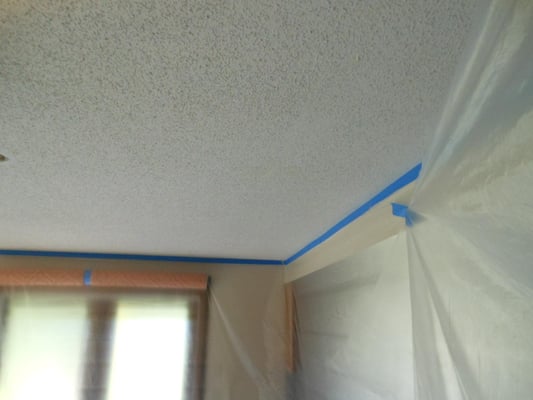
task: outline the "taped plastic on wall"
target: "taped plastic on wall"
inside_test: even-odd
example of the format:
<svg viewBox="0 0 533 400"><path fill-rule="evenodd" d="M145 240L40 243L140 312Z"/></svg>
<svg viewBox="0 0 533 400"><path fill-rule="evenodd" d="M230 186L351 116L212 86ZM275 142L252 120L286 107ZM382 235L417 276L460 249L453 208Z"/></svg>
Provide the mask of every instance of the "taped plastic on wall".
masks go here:
<svg viewBox="0 0 533 400"><path fill-rule="evenodd" d="M530 336L533 331L533 10L533 1L520 1L494 1L488 10L483 28L445 109L435 140L411 205L420 222L408 230L417 399L529 399L533 390L533 343Z"/></svg>
<svg viewBox="0 0 533 400"><path fill-rule="evenodd" d="M405 234L402 233L332 266L307 276L294 283L296 295L299 320L300 368L292 378L292 394L295 399L317 400L322 399L412 399L413 383L411 328L411 311L409 301L409 280Z"/></svg>
<svg viewBox="0 0 533 400"><path fill-rule="evenodd" d="M413 224L406 229L407 254L401 254L397 247L403 235L377 245L363 253L296 282L300 321L301 368L294 380L298 399L428 399L495 400L532 398L533 388L533 198L533 1L490 1L480 22L480 29L459 71L436 131L435 139L426 159L409 210Z"/></svg>

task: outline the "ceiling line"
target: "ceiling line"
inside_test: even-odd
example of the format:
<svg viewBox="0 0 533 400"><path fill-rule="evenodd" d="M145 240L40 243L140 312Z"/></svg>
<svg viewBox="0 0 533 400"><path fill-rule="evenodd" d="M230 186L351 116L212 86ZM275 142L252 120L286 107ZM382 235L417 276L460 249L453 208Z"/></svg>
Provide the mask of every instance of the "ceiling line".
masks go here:
<svg viewBox="0 0 533 400"><path fill-rule="evenodd" d="M0 255L11 256L24 256L47 257L122 260L151 261L178 262L221 264L273 265L281 265L285 266L290 264L325 241L370 210L371 208L418 178L422 165L423 164L419 163L358 208L342 219L322 234L285 260L238 258L208 257L174 256L138 254L105 253L89 252L44 251L38 250L18 250L0 249Z"/></svg>
<svg viewBox="0 0 533 400"><path fill-rule="evenodd" d="M283 265L282 260L264 259L229 258L219 257L205 257L183 256L172 256L158 255L136 254L112 253L82 252L54 251L26 250L18 250L0 249L0 255L13 256L26 256L47 257L70 258L102 259L123 260L150 261L182 262L201 263L234 264L271 265Z"/></svg>
<svg viewBox="0 0 533 400"><path fill-rule="evenodd" d="M309 243L290 257L284 260L283 264L288 265L296 260L331 237L335 234L360 217L368 211L374 206L387 198L400 189L414 181L418 178L422 166L421 162L385 188L369 200L333 226L321 235Z"/></svg>

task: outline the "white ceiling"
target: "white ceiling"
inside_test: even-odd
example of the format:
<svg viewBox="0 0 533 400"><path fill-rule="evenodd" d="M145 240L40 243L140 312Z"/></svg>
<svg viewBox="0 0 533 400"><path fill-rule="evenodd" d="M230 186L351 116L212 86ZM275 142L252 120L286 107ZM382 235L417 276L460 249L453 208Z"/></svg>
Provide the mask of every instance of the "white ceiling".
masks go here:
<svg viewBox="0 0 533 400"><path fill-rule="evenodd" d="M472 0L325 1L219 1L133 0L91 1L0 0L0 151L11 160L0 165L0 248L34 249L285 259L422 159L471 24L474 8Z"/></svg>

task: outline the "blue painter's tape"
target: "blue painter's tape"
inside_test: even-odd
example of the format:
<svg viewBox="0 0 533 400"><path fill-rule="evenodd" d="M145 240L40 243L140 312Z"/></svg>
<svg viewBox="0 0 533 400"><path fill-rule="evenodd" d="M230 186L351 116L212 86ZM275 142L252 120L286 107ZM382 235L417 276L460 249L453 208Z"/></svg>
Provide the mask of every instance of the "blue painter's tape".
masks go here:
<svg viewBox="0 0 533 400"><path fill-rule="evenodd" d="M182 256L170 256L135 254L105 253L77 252L45 251L23 250L14 250L0 249L0 255L21 256L53 257L74 258L99 259L133 260L140 261L182 262L199 263L224 264L269 265L288 265L325 241L370 210L371 208L385 199L400 189L416 180L419 175L423 164L418 164L365 203L351 213L321 235L309 243L290 257L285 260L263 259L231 258L194 257ZM405 219L408 225L412 224L412 220L407 211Z"/></svg>
<svg viewBox="0 0 533 400"><path fill-rule="evenodd" d="M408 206L402 204L396 203L391 203L392 209L392 214L396 216L404 218L407 226L412 226L413 222L410 214Z"/></svg>
<svg viewBox="0 0 533 400"><path fill-rule="evenodd" d="M417 179L420 173L422 164L420 163L403 175L380 192L371 199L355 210L317 238L312 241L283 262L283 264L287 265L293 262L305 254L325 241L344 228L349 224L360 217L368 211L374 206L387 198L394 193Z"/></svg>
<svg viewBox="0 0 533 400"><path fill-rule="evenodd" d="M55 257L66 258L104 259L128 260L141 261L183 262L198 263L231 264L266 265L283 265L282 260L262 259L228 258L193 257L181 256L167 256L155 255L133 254L109 253L75 252L44 251L24 250L12 250L0 249L0 255L17 256Z"/></svg>
<svg viewBox="0 0 533 400"><path fill-rule="evenodd" d="M84 272L83 281L84 279L84 284L85 286L89 286L91 285L92 277L92 271L90 270L85 270Z"/></svg>

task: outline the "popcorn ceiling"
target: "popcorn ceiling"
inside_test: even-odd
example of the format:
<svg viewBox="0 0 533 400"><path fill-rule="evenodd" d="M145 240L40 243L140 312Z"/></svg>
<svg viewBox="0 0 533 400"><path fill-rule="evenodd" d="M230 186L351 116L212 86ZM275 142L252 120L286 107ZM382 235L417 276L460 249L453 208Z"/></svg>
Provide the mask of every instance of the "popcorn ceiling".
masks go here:
<svg viewBox="0 0 533 400"><path fill-rule="evenodd" d="M160 0L125 1L14 1L0 1L0 152L10 159L0 165L0 248L5 248L267 258L286 258L422 160L472 23L475 8L472 1L270 1L220 2Z"/></svg>

